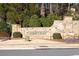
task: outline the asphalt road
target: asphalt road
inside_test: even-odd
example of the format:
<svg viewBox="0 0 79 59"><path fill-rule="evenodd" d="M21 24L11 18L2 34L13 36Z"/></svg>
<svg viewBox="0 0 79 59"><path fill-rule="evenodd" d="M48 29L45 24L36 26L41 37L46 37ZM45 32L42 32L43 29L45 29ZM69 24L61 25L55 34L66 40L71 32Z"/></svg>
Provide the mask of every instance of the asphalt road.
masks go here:
<svg viewBox="0 0 79 59"><path fill-rule="evenodd" d="M0 56L72 56L79 55L79 49L77 48L54 48L52 49L43 49L29 50L0 50Z"/></svg>

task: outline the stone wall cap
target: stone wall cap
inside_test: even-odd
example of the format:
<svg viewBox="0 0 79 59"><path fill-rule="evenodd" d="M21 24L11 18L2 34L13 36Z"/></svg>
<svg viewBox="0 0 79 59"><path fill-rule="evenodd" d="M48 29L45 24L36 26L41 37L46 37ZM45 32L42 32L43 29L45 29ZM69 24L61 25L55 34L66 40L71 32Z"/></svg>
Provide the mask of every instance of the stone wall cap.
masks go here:
<svg viewBox="0 0 79 59"><path fill-rule="evenodd" d="M72 21L73 17L71 16L64 16L64 21Z"/></svg>

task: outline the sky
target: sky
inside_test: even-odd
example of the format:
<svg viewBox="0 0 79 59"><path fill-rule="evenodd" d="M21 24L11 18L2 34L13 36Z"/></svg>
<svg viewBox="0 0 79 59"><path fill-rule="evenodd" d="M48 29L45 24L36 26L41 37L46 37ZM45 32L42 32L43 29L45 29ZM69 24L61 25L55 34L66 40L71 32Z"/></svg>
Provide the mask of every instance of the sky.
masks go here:
<svg viewBox="0 0 79 59"><path fill-rule="evenodd" d="M0 0L0 3L79 3L79 0Z"/></svg>

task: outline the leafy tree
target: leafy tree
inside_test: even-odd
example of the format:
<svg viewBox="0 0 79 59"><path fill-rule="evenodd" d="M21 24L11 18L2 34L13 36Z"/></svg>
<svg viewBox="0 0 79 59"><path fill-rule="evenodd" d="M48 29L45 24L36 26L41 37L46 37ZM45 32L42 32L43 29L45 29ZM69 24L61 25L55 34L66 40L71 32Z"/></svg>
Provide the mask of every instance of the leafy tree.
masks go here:
<svg viewBox="0 0 79 59"><path fill-rule="evenodd" d="M4 21L6 21L7 17L6 18L7 8L7 4L2 4L1 2L0 7L0 18Z"/></svg>
<svg viewBox="0 0 79 59"><path fill-rule="evenodd" d="M63 17L67 11L71 8L71 4L65 3L64 3L50 4L52 3L48 4L49 3L44 4L46 3L37 4L33 3L29 4L29 3L26 4L22 3L24 4L20 3L11 4L9 3L4 3L6 4L1 3L0 6L0 20L2 20L9 23L13 23L17 24L17 23L22 25L23 20L24 22L24 17L28 16L31 17L33 15L38 15L39 18L40 14L42 16L47 16L48 19L52 19L50 18L55 19L59 19L59 16L62 16L63 19ZM49 11L51 15L52 12L52 14L56 14L51 16L52 17L46 15L49 15ZM77 8L78 11L78 4L75 4L75 5Z"/></svg>
<svg viewBox="0 0 79 59"><path fill-rule="evenodd" d="M18 16L17 13L13 12L7 12L7 22L10 22L12 24L16 24L18 20Z"/></svg>

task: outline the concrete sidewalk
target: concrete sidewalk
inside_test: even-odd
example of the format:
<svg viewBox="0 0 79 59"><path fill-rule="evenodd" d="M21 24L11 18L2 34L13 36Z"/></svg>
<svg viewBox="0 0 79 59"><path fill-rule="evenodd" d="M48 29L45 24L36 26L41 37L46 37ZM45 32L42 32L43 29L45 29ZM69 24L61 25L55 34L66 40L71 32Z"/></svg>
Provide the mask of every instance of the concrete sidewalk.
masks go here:
<svg viewBox="0 0 79 59"><path fill-rule="evenodd" d="M79 48L79 44L69 44L62 42L52 41L54 40L50 41L52 40L48 40L36 39L34 40L33 38L33 40L29 42L30 41L26 41L23 39L24 40L20 39L16 39L18 40L9 40L1 42L0 43L0 49L33 49L46 48Z"/></svg>

